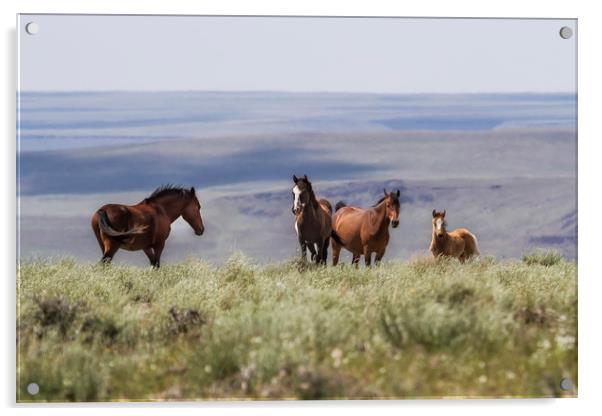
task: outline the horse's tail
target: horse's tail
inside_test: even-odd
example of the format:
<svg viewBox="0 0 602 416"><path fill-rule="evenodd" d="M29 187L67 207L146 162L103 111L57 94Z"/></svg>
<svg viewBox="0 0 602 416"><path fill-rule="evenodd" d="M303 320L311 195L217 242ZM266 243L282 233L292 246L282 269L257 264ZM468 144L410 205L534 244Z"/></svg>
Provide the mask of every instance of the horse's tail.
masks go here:
<svg viewBox="0 0 602 416"><path fill-rule="evenodd" d="M98 219L98 223L101 231L107 236L119 238L120 237L127 237L144 233L147 227L148 226L137 226L129 230L122 232L115 230L109 223L107 212L103 209L99 209L96 213Z"/></svg>
<svg viewBox="0 0 602 416"><path fill-rule="evenodd" d="M319 201L320 205L325 206L330 214L332 214L333 210L332 211L332 206L328 200L324 199L320 199Z"/></svg>
<svg viewBox="0 0 602 416"><path fill-rule="evenodd" d="M338 201L335 206L335 212L339 210L339 209L347 206L345 202L341 201Z"/></svg>
<svg viewBox="0 0 602 416"><path fill-rule="evenodd" d="M478 256L480 256L480 252L477 238L473 233L469 232L469 233L472 238L474 242L473 255Z"/></svg>
<svg viewBox="0 0 602 416"><path fill-rule="evenodd" d="M334 241L340 245L344 245L343 241L342 240L338 234L333 230L331 232L331 237Z"/></svg>

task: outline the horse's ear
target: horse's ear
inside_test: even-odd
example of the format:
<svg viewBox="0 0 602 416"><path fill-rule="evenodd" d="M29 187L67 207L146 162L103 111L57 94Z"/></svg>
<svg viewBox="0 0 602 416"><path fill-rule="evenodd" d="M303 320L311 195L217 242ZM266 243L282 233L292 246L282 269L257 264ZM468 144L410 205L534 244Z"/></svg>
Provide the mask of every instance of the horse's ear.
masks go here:
<svg viewBox="0 0 602 416"><path fill-rule="evenodd" d="M434 209L433 208L432 215L433 218L436 217L436 210Z"/></svg>
<svg viewBox="0 0 602 416"><path fill-rule="evenodd" d="M397 192L397 196L399 199L400 195L400 191L398 188Z"/></svg>
<svg viewBox="0 0 602 416"><path fill-rule="evenodd" d="M195 196L195 192L196 192L194 187L195 186L191 187L190 192L192 196Z"/></svg>
<svg viewBox="0 0 602 416"><path fill-rule="evenodd" d="M306 183L307 189L312 190L312 185L308 178L309 177L305 174L304 173L304 178L303 178Z"/></svg>
<svg viewBox="0 0 602 416"><path fill-rule="evenodd" d="M297 175L293 175L293 179L294 183L296 183L300 180L295 176Z"/></svg>
<svg viewBox="0 0 602 416"><path fill-rule="evenodd" d="M388 194L386 190L386 188L383 188L384 195L387 196L388 196Z"/></svg>
<svg viewBox="0 0 602 416"><path fill-rule="evenodd" d="M444 210L442 214L443 219L444 218L446 213L446 210Z"/></svg>

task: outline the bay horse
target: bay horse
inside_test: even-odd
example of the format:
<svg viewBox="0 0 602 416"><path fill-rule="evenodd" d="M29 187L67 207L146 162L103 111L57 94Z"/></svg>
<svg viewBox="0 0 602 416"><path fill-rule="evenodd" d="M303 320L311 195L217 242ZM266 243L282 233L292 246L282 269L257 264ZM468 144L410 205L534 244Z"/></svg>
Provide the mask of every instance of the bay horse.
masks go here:
<svg viewBox="0 0 602 416"><path fill-rule="evenodd" d="M476 236L467 229L463 228L456 229L450 232L446 231L447 223L445 219L446 211L440 212L432 210L432 237L429 249L434 259L444 256L458 258L461 263L474 256L480 255Z"/></svg>
<svg viewBox="0 0 602 416"><path fill-rule="evenodd" d="M160 260L163 249L171 230L171 224L181 216L193 229L196 235L201 236L205 230L200 212L201 206L194 187L188 189L171 185L166 185L158 188L148 197L136 205L107 204L103 206L94 213L91 220L91 225L103 255L101 262L110 263L116 252L121 248L130 251L143 250L153 267L160 268Z"/></svg>
<svg viewBox="0 0 602 416"><path fill-rule="evenodd" d="M352 253L352 263L358 268L360 256L364 255L366 267L371 265L372 253L375 253L375 262L379 263L383 257L389 240L389 224L394 228L399 226L400 191L388 193L384 188L384 196L369 209L365 210L357 207L347 206L340 200L336 205L333 220L333 230L338 239L333 238L332 245L333 267L338 264L341 247L344 247Z"/></svg>
<svg viewBox="0 0 602 416"><path fill-rule="evenodd" d="M305 262L308 248L311 254L311 260L318 264L326 264L328 247L332 231L332 205L325 199L317 200L311 183L305 174L303 178L299 178L293 175L294 186L292 192L293 202L292 211L295 216L295 229L301 249L301 258Z"/></svg>

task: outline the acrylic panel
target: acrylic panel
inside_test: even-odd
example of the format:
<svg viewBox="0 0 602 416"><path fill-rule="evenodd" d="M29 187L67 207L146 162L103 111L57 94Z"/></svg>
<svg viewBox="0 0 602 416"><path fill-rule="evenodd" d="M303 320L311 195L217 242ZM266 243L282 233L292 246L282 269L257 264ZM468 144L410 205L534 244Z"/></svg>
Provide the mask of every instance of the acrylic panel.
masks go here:
<svg viewBox="0 0 602 416"><path fill-rule="evenodd" d="M17 402L217 400L575 397L577 393L577 21L573 19L499 19L67 15L18 15L17 162Z"/></svg>

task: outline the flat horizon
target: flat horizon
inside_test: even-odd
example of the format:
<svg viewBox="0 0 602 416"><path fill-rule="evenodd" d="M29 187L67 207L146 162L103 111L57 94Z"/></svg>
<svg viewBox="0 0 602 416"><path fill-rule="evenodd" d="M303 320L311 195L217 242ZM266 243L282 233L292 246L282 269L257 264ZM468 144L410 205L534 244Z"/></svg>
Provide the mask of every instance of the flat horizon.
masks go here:
<svg viewBox="0 0 602 416"><path fill-rule="evenodd" d="M76 90L69 90L17 89L17 94L22 93L46 93L50 94L73 93L172 93L176 92L180 93L184 92L195 93L261 93L284 94L329 94L336 95L351 94L374 95L435 95L439 96L446 95L573 95L578 96L577 91L505 91L490 91L472 92L468 91L448 92L431 92L427 91L421 92L390 92L368 91L333 91L323 90L307 91L254 89L244 90L221 90L199 89L139 89L135 90L121 89L98 89Z"/></svg>

